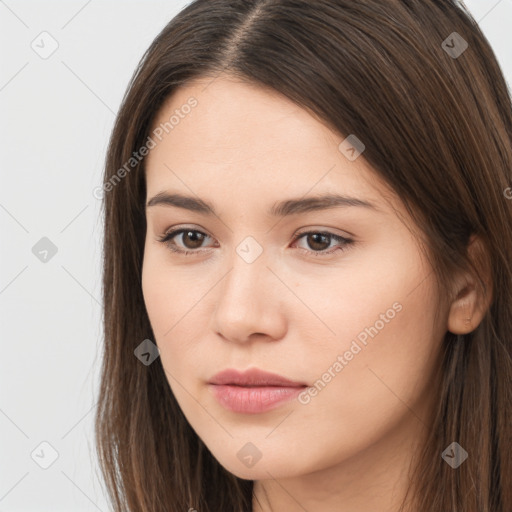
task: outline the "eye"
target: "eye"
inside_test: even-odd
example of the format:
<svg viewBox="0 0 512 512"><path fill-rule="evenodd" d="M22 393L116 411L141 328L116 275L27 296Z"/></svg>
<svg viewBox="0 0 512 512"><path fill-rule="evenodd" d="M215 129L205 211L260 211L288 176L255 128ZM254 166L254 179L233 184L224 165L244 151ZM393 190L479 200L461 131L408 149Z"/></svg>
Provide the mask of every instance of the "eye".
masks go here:
<svg viewBox="0 0 512 512"><path fill-rule="evenodd" d="M311 253L316 257L328 256L337 251L341 251L346 250L349 245L354 243L353 240L329 232L317 231L310 231L299 234L294 238L293 244L304 238L307 244L312 250L301 248L301 250ZM181 228L169 232L158 238L158 241L166 245L172 251L186 256L199 253L203 243L206 239L211 238L206 234L200 231L188 228ZM334 250L326 251L331 245L334 240L339 247L334 246ZM181 235L181 241L179 245L175 239L180 240Z"/></svg>
<svg viewBox="0 0 512 512"><path fill-rule="evenodd" d="M198 252L196 249L202 248L200 247L205 238L211 238L204 233L200 231L187 228L182 228L167 233L157 240L166 245L171 251L186 255ZM182 242L185 247L184 249L180 248L173 239L179 235L182 235Z"/></svg>
<svg viewBox="0 0 512 512"><path fill-rule="evenodd" d="M302 233L297 236L294 242L303 238L305 238L306 244L314 250L303 249L309 253L313 253L314 257L328 256L337 251L342 251L346 250L348 245L349 245L355 242L352 240L329 232L315 231L311 231ZM331 246L332 241L333 241L342 246L329 251L324 250Z"/></svg>

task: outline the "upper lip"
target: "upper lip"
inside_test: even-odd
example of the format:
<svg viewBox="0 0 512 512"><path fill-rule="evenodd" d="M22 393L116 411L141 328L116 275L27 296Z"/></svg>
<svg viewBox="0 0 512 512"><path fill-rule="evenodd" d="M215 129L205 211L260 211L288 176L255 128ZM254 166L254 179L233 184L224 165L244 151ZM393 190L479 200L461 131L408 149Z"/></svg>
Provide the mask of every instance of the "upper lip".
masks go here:
<svg viewBox="0 0 512 512"><path fill-rule="evenodd" d="M279 375L272 373L266 372L257 368L252 368L242 372L235 369L227 369L220 372L215 375L210 379L209 383L219 385L235 385L248 387L267 386L298 387L307 386L307 384L300 382L296 382Z"/></svg>

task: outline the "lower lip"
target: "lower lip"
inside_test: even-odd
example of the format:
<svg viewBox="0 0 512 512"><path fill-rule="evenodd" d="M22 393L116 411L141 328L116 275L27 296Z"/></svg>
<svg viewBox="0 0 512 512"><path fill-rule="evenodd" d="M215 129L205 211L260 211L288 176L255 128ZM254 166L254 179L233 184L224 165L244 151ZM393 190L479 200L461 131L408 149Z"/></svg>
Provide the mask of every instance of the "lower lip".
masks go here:
<svg viewBox="0 0 512 512"><path fill-rule="evenodd" d="M262 413L276 408L285 402L297 397L307 386L295 387L280 387L276 386L256 387L244 387L232 385L218 385L210 384L209 388L221 405L234 412L241 413Z"/></svg>

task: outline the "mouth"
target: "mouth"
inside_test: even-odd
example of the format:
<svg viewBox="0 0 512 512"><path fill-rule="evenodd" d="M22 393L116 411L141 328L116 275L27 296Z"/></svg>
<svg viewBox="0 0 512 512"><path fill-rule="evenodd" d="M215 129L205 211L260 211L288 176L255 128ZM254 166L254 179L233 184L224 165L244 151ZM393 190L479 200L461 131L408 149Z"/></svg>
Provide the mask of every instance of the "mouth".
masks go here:
<svg viewBox="0 0 512 512"><path fill-rule="evenodd" d="M252 414L262 413L276 408L295 397L308 386L304 383L291 380L282 376L257 369L252 369L245 372L229 369L217 374L208 382L210 391L221 405L232 412Z"/></svg>

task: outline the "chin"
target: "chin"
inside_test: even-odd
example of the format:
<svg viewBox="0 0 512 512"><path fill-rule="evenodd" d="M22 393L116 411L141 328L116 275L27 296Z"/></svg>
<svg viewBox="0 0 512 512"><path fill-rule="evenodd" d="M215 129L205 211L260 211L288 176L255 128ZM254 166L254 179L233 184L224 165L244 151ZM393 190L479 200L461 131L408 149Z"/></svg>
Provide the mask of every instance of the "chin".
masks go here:
<svg viewBox="0 0 512 512"><path fill-rule="evenodd" d="M230 473L241 479L248 480L267 480L271 478L286 478L295 476L301 472L295 464L292 472L290 457L274 453L274 459L265 459L264 455L255 463L251 467L249 462L245 463L239 459L238 454L236 454L234 459L230 457L227 461L224 457L218 458L216 456L217 461ZM243 454L240 455L243 461Z"/></svg>

